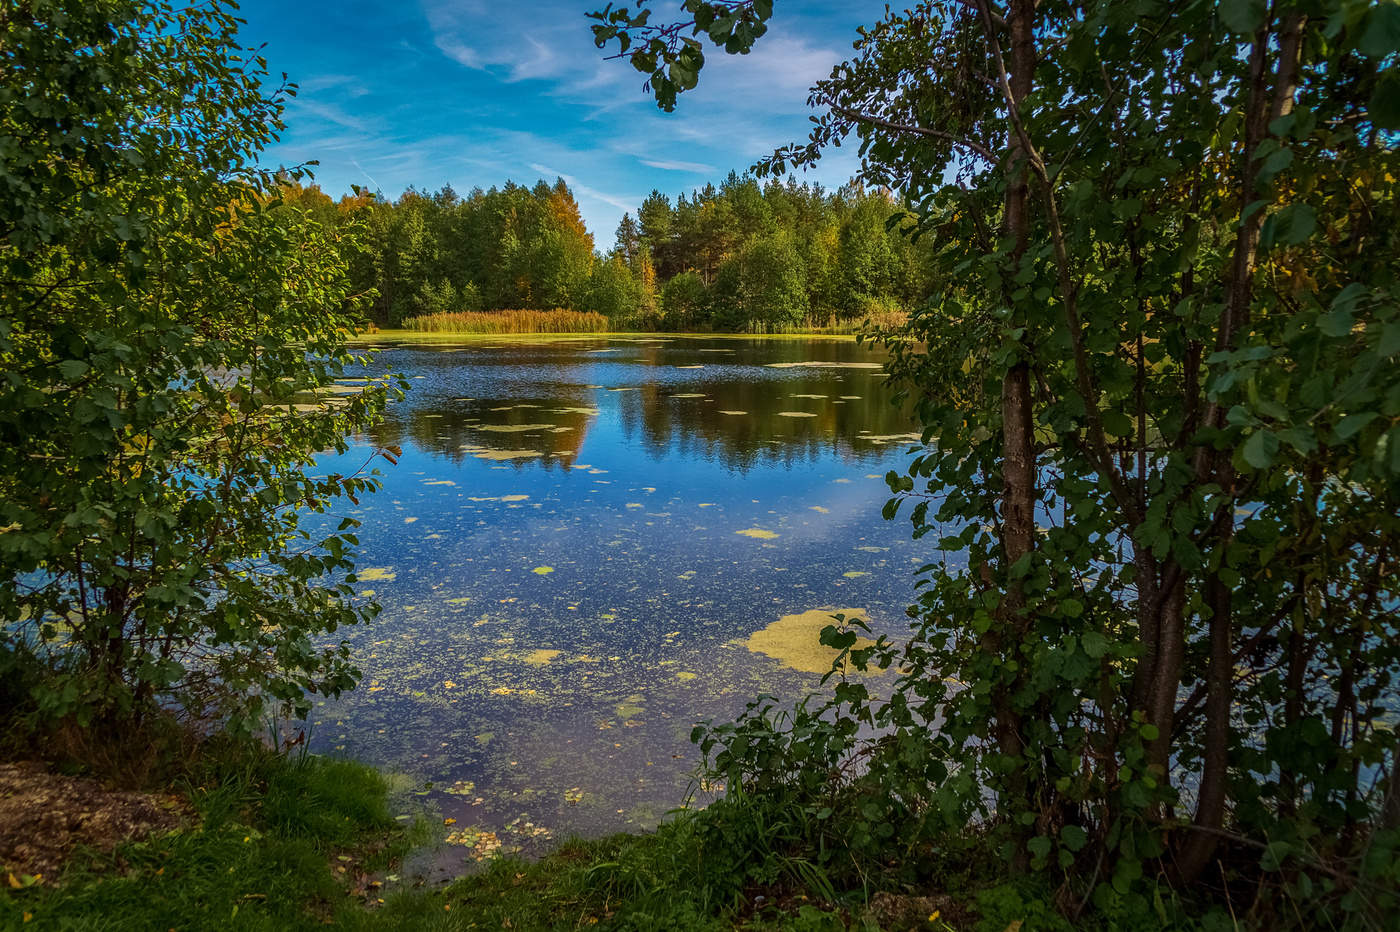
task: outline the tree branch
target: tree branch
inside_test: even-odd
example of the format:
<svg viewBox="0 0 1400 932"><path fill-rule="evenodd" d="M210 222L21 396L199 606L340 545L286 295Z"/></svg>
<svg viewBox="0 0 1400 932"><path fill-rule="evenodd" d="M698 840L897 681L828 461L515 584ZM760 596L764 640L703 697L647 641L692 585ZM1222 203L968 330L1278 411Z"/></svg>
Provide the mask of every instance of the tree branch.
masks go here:
<svg viewBox="0 0 1400 932"><path fill-rule="evenodd" d="M866 123L891 131L944 140L972 152L990 163L995 163L999 160L992 151L979 143L956 136L947 132L926 127L898 123L870 114L838 105L833 103L827 103L828 108L832 111L856 122Z"/></svg>

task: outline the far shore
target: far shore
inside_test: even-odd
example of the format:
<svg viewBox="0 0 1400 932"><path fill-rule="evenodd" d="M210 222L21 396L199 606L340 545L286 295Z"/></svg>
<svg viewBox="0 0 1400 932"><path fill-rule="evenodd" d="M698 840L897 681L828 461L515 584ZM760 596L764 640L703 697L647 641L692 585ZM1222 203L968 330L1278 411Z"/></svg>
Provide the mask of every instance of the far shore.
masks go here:
<svg viewBox="0 0 1400 932"><path fill-rule="evenodd" d="M387 342L450 343L471 342L488 342L501 339L555 341L583 341L601 338L647 340L660 338L671 339L725 339L764 340L823 339L839 341L856 341L856 334L841 334L816 331L770 334L628 331L615 331L580 333L499 332L490 333L470 332L427 332L399 329L381 329L353 334L348 338L351 344L373 344Z"/></svg>

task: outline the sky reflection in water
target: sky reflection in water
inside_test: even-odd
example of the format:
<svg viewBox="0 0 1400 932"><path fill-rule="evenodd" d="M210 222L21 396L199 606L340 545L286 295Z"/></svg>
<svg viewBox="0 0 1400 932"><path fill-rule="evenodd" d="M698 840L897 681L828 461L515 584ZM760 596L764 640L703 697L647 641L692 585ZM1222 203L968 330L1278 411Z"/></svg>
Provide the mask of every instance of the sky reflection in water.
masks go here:
<svg viewBox="0 0 1400 932"><path fill-rule="evenodd" d="M782 618L822 608L864 610L877 631L902 632L915 569L929 552L909 539L908 524L880 520L886 470L901 468L916 437L908 417L889 405L878 353L848 341L811 339L593 338L389 345L376 363L407 374L412 388L372 439L404 447L398 466L384 468L385 490L361 502L360 588L386 607L378 623L349 634L366 679L357 691L313 713L313 747L356 757L433 785L424 798L456 823L442 862L449 870L500 845L535 850L553 839L649 826L682 801L698 756L686 739L696 719L733 716L759 691L793 699L817 687L818 675L749 649L743 641ZM343 468L365 457L364 444L346 456ZM791 620L777 635L801 635Z"/></svg>

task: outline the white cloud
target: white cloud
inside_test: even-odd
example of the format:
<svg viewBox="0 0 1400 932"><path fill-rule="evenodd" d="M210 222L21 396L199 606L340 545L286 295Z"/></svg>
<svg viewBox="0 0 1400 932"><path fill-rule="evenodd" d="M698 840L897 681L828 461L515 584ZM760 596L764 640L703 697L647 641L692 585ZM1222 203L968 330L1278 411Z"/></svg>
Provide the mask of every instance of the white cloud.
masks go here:
<svg viewBox="0 0 1400 932"><path fill-rule="evenodd" d="M572 175L557 171L545 165L537 163L530 163L530 169L546 177L555 177L562 178L567 185L576 193L589 197L607 204L619 210L628 211L634 210L639 202L640 198L633 198L629 199L609 194L585 184Z"/></svg>
<svg viewBox="0 0 1400 932"><path fill-rule="evenodd" d="M718 171L717 167L704 163L673 160L661 160L639 159L642 164L662 170L706 174L712 174Z"/></svg>
<svg viewBox="0 0 1400 932"><path fill-rule="evenodd" d="M368 132L368 126L363 120L346 112L336 105L304 97L298 97L289 103L288 110L293 115L306 114L348 129L360 132Z"/></svg>

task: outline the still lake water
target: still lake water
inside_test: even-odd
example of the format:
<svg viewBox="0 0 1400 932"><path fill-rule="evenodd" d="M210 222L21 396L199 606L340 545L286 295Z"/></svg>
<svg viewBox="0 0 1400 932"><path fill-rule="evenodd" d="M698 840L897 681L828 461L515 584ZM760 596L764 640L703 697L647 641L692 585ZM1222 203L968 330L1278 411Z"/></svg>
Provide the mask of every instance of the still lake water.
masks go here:
<svg viewBox="0 0 1400 932"><path fill-rule="evenodd" d="M358 588L384 604L378 622L348 634L365 677L358 690L314 710L312 746L407 775L424 801L455 822L439 865L449 870L501 848L534 851L559 838L649 827L685 799L699 755L687 738L696 720L733 717L759 692L793 700L817 688L825 658L814 640L831 612L860 610L878 632L902 633L915 567L928 561L929 545L911 542L908 523L882 521L886 470L902 468L918 438L909 417L891 406L878 351L847 340L641 336L384 344L375 364L406 374L412 388L371 438L404 448L398 466L383 465L384 491L362 500ZM338 467L362 461L370 446L364 438Z"/></svg>

